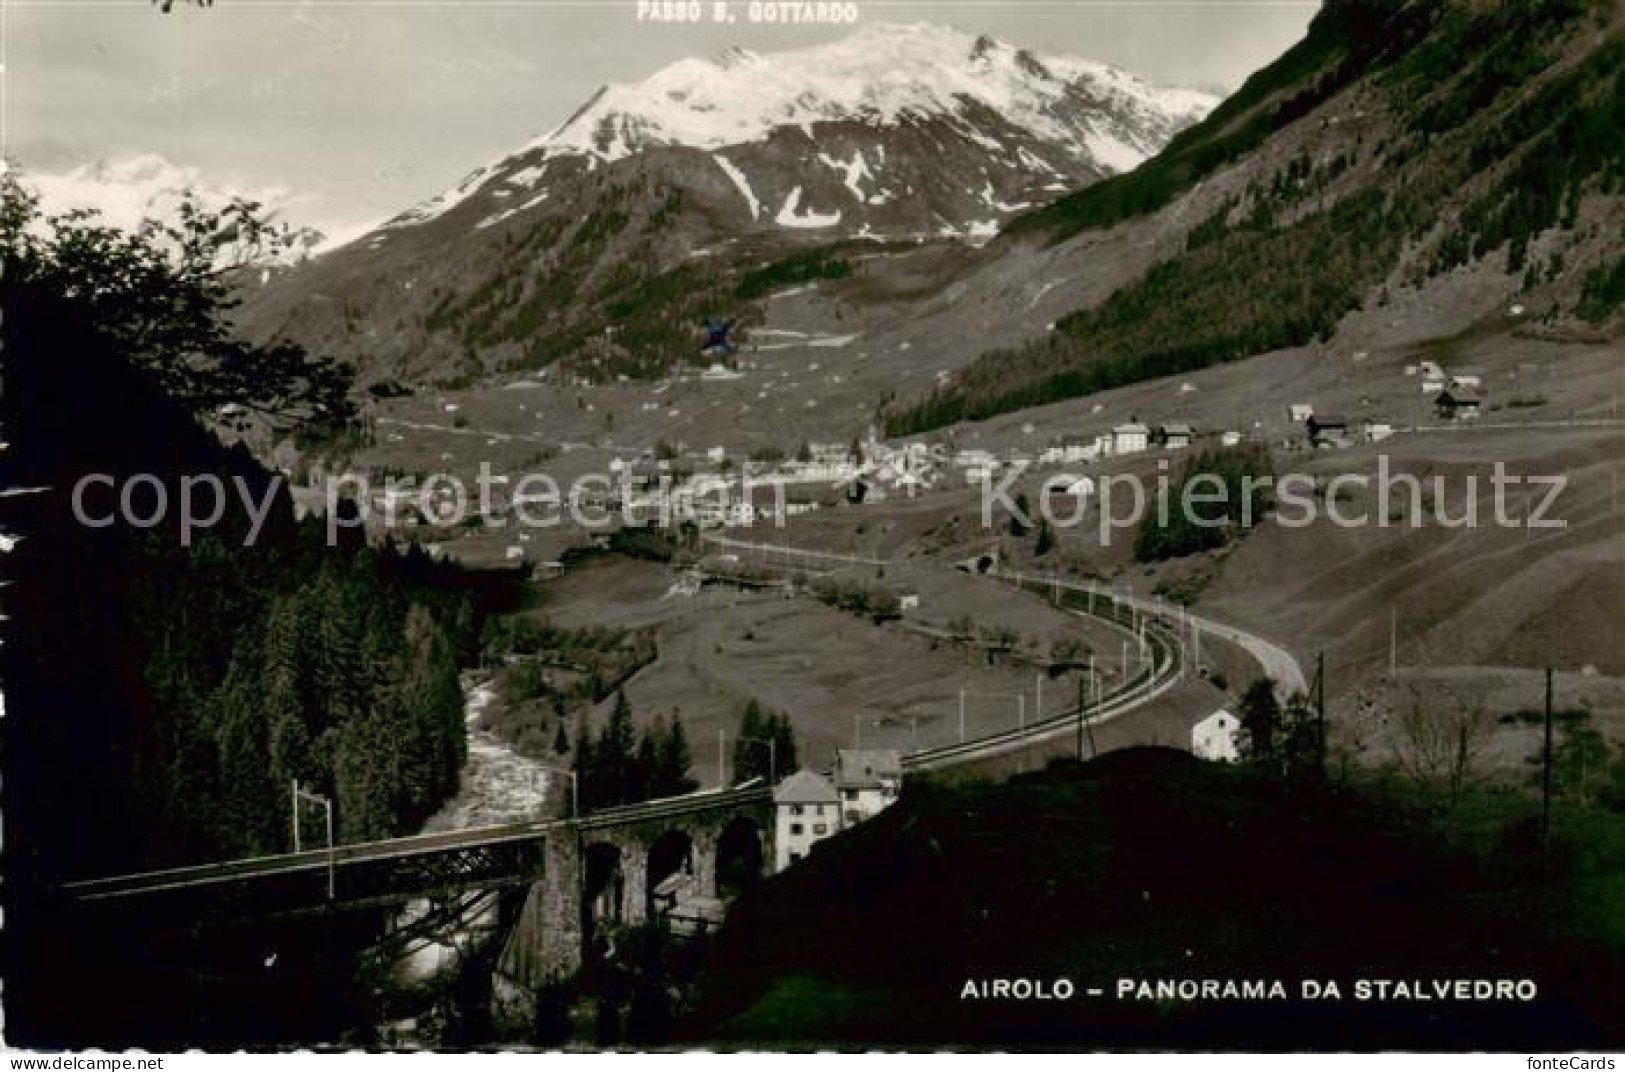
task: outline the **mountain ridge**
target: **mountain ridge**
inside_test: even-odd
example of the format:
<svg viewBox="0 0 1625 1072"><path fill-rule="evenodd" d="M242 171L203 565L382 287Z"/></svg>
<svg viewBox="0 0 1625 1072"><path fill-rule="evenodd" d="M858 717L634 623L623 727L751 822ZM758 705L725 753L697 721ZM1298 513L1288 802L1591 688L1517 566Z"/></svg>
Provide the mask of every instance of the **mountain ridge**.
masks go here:
<svg viewBox="0 0 1625 1072"><path fill-rule="evenodd" d="M253 336L288 336L310 347L354 353L365 377L454 384L562 363L580 379L645 378L698 358L692 335L700 316L738 311L735 276L795 254L811 242L989 240L1012 214L1138 162L1209 107L1211 99L1191 90L1160 90L1102 63L1031 53L996 40L929 26L886 24L813 48L761 55L735 49L714 60L681 59L638 83L601 88L564 123L300 271L278 275L248 299L242 323Z"/></svg>
<svg viewBox="0 0 1625 1072"><path fill-rule="evenodd" d="M1458 324L1513 306L1531 309L1530 329L1585 336L1617 329L1621 272L1616 241L1625 213L1625 158L1616 135L1621 107L1621 14L1587 0L1549 0L1514 6L1350 0L1326 6L1302 41L1149 163L1012 220L1001 238L1003 259L1026 257L1147 227L1162 235L1164 249L1117 286L1072 305L1046 333L985 353L953 377L887 414L891 434L912 434L1331 338L1347 316L1391 302L1436 304L1424 296L1464 275L1482 276L1468 304L1461 296L1446 300Z"/></svg>

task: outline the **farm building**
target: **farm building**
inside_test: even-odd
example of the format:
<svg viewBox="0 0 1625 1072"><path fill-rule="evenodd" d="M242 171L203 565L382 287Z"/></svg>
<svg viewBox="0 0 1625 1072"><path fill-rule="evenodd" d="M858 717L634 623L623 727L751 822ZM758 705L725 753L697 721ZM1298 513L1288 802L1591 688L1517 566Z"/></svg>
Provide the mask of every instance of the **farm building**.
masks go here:
<svg viewBox="0 0 1625 1072"><path fill-rule="evenodd" d="M1149 448L1150 438L1150 428L1133 417L1129 422L1112 428L1112 453L1119 455L1143 452Z"/></svg>
<svg viewBox="0 0 1625 1072"><path fill-rule="evenodd" d="M1166 449L1184 449L1190 446L1194 437L1194 431L1188 423L1175 423L1164 424L1158 431L1158 438L1162 446Z"/></svg>
<svg viewBox="0 0 1625 1072"><path fill-rule="evenodd" d="M1368 442L1376 443L1385 440L1394 434L1394 425L1390 419L1377 417L1367 417L1362 422L1362 428L1363 438Z"/></svg>
<svg viewBox="0 0 1625 1072"><path fill-rule="evenodd" d="M1477 419L1481 414L1482 404L1480 396L1473 390L1465 388L1451 388L1440 393L1435 402L1436 413L1440 419L1457 421Z"/></svg>
<svg viewBox="0 0 1625 1072"><path fill-rule="evenodd" d="M899 752L889 749L844 749L838 751L834 781L841 798L843 823L850 824L867 820L886 808L898 798L902 781L902 770Z"/></svg>
<svg viewBox="0 0 1625 1072"><path fill-rule="evenodd" d="M1329 415L1322 417L1311 417L1307 422L1307 430L1310 444L1317 447L1340 447L1350 445L1351 440L1349 422L1343 418Z"/></svg>

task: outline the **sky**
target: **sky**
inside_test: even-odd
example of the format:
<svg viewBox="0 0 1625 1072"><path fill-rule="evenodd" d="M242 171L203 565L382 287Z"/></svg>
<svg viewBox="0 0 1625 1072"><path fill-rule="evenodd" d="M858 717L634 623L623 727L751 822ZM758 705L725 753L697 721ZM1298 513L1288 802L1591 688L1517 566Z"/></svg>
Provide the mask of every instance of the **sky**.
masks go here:
<svg viewBox="0 0 1625 1072"><path fill-rule="evenodd" d="M201 186L244 191L278 207L288 221L348 235L454 185L463 175L559 125L603 83L638 81L679 57L715 55L733 43L764 53L810 45L849 33L851 27L751 24L744 0L734 0L735 23L686 25L639 20L634 0L218 0L207 10L178 6L167 16L141 0L0 0L0 155L67 196L93 196L97 186L160 183L173 173ZM1227 92L1300 38L1319 4L1308 0L1022 0L1003 3L857 0L860 22L934 22L996 37L1043 54L1065 53L1113 64L1157 83ZM106 166L98 175L79 170L99 162Z"/></svg>

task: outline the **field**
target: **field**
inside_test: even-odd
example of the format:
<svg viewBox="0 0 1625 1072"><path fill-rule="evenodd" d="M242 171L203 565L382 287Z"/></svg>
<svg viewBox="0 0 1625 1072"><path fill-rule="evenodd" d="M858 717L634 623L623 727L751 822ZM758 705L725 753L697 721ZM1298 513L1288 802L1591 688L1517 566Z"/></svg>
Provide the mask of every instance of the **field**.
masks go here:
<svg viewBox="0 0 1625 1072"><path fill-rule="evenodd" d="M717 733L725 733L730 754L743 706L752 699L791 716L802 764L818 770L832 762L834 749L859 745L909 751L959 740L959 689L965 689L965 734L972 739L1036 719L1041 689L1043 710L1051 716L1076 699L1076 673L1051 678L1044 670L1055 638L1070 638L1098 654L1101 686L1109 691L1120 678L1121 634L982 577L974 579L926 562L886 571L885 582L908 586L921 595L920 607L880 625L802 595L792 598L709 583L697 596L672 594L677 574L662 564L611 557L594 561L542 586L542 616L562 627L652 628L657 640L659 657L625 683L625 693L640 723L660 715L681 717L694 750L694 776L707 786L717 781ZM1016 646L1009 652L990 652L985 643L953 639L950 625L968 617L987 632L1006 630ZM1159 731L1168 743L1188 739L1189 725L1208 711L1188 717L1184 707ZM611 701L599 704L598 717L606 717Z"/></svg>

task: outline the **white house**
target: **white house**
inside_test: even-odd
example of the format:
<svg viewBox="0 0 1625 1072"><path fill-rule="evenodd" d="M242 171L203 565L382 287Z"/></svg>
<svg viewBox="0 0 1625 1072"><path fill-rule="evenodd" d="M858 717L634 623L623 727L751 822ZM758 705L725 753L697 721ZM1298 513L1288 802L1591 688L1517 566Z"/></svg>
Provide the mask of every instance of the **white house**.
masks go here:
<svg viewBox="0 0 1625 1072"><path fill-rule="evenodd" d="M1314 413L1313 405L1306 403L1293 403L1288 406L1288 412L1289 420L1293 423L1304 423L1313 417Z"/></svg>
<svg viewBox="0 0 1625 1072"><path fill-rule="evenodd" d="M971 448L958 451L952 457L951 464L957 468L974 469L992 469L998 465L998 459L991 451L981 448Z"/></svg>
<svg viewBox="0 0 1625 1072"><path fill-rule="evenodd" d="M813 772L799 771L780 783L774 790L776 825L774 872L782 871L807 855L814 843L841 830L840 796L827 778Z"/></svg>
<svg viewBox="0 0 1625 1072"><path fill-rule="evenodd" d="M1090 436L1068 435L1043 450L1036 459L1041 464L1068 464L1092 461L1102 452L1101 436Z"/></svg>
<svg viewBox="0 0 1625 1072"><path fill-rule="evenodd" d="M1194 431L1188 423L1170 423L1161 428L1161 440L1165 449L1184 449L1190 446L1194 437Z"/></svg>
<svg viewBox="0 0 1625 1072"><path fill-rule="evenodd" d="M1240 723L1236 716L1221 708L1195 725L1192 730L1192 752L1199 758L1216 761L1233 762L1241 759L1238 744Z"/></svg>
<svg viewBox="0 0 1625 1072"><path fill-rule="evenodd" d="M1130 422L1112 428L1112 453L1119 455L1143 452L1149 448L1150 430L1146 425L1131 418Z"/></svg>
<svg viewBox="0 0 1625 1072"><path fill-rule="evenodd" d="M851 449L849 444L837 442L813 442L807 444L809 458L814 464L831 467L847 466L851 461Z"/></svg>
<svg viewBox="0 0 1625 1072"><path fill-rule="evenodd" d="M900 754L895 750L848 749L838 751L835 776L835 787L839 791L843 822L849 825L866 820L886 808L898 798L902 781Z"/></svg>
<svg viewBox="0 0 1625 1072"><path fill-rule="evenodd" d="M1368 417L1363 420L1363 434L1366 441L1374 443L1385 440L1394 434L1394 427L1391 420L1378 417Z"/></svg>
<svg viewBox="0 0 1625 1072"><path fill-rule="evenodd" d="M1461 369L1450 375L1448 385L1452 389L1466 388L1477 389L1482 387L1483 377L1481 371L1469 369Z"/></svg>

